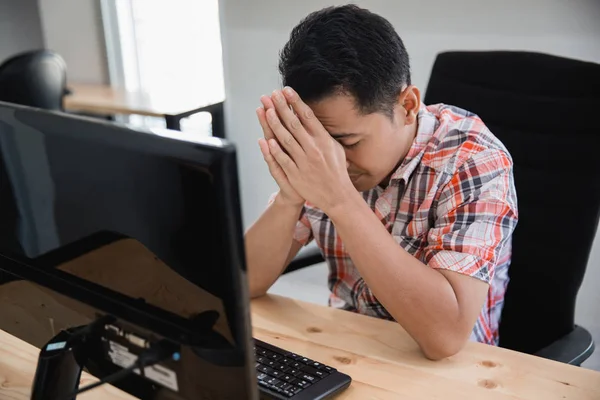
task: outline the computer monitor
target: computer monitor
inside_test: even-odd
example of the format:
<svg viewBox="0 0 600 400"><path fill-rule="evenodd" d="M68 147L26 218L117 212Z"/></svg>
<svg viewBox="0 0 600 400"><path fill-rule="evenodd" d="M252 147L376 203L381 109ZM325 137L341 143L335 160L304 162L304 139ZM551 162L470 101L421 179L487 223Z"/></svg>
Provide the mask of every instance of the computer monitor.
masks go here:
<svg viewBox="0 0 600 400"><path fill-rule="evenodd" d="M0 104L0 329L41 348L62 330L91 323L100 316L109 314L118 319L113 328L120 334L104 344L108 347L91 357L85 368L101 379L126 365L130 347L147 347L151 338L164 338L181 345L181 359L168 361L152 376L131 375L114 384L139 398L190 399L237 399L258 397L250 328L235 151L233 146L217 138L194 138L191 134L168 131L144 131L110 123L8 104Z"/></svg>

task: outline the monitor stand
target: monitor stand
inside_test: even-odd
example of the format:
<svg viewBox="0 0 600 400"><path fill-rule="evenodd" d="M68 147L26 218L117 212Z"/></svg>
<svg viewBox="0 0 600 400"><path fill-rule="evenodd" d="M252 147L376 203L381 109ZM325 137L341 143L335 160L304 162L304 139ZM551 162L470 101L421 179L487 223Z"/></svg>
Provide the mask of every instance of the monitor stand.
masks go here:
<svg viewBox="0 0 600 400"><path fill-rule="evenodd" d="M77 391L79 385L81 374L87 358L87 346L91 343L90 339L94 336L107 324L115 320L113 316L104 316L87 325L63 330L49 341L40 351L33 384L31 398L33 400L70 400L69 396Z"/></svg>
<svg viewBox="0 0 600 400"><path fill-rule="evenodd" d="M74 335L74 330L62 331L51 340L41 349L33 383L31 398L33 400L70 400L69 396L75 392L79 385L80 378L84 363L82 351L83 349L80 343L73 345L70 343Z"/></svg>

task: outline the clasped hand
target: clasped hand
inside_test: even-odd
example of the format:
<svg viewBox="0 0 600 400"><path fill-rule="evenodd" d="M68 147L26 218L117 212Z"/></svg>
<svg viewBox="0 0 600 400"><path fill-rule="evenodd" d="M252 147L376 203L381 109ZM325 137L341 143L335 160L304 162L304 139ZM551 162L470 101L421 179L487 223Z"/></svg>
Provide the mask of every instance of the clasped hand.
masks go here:
<svg viewBox="0 0 600 400"><path fill-rule="evenodd" d="M348 174L345 153L343 147L331 137L310 108L292 88L286 88L282 91L274 91L271 97L264 96L260 99L264 106L256 110L265 137L259 140L260 149L272 175L280 188L280 193L288 203L303 204L305 200L327 213L334 207L340 204L354 188Z"/></svg>

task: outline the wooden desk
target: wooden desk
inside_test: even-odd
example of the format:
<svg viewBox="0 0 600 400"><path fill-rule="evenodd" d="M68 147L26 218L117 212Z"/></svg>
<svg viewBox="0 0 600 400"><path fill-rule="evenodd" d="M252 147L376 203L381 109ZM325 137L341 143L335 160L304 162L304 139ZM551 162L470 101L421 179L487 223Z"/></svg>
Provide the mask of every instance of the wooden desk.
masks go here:
<svg viewBox="0 0 600 400"><path fill-rule="evenodd" d="M67 112L83 112L103 115L124 114L128 115L132 114L164 118L168 129L180 130L181 119L200 112L210 112L213 119L213 136L224 137L223 99L199 101L191 91L187 96L176 95L154 96L144 92L131 92L113 88L107 85L101 85L69 83L68 87L72 93L64 97L64 107Z"/></svg>
<svg viewBox="0 0 600 400"><path fill-rule="evenodd" d="M469 343L463 351L450 359L434 362L424 359L415 343L398 324L280 297L269 296L252 302L253 334L258 338L329 364L352 376L354 380L350 388L340 395L338 399L446 399L450 400L479 399L536 399L577 399L600 400L600 373L477 343ZM38 353L36 348L0 330L0 399L28 399ZM105 386L80 396L81 399L132 399L132 397L111 386ZM82 379L86 384L95 379L85 374Z"/></svg>

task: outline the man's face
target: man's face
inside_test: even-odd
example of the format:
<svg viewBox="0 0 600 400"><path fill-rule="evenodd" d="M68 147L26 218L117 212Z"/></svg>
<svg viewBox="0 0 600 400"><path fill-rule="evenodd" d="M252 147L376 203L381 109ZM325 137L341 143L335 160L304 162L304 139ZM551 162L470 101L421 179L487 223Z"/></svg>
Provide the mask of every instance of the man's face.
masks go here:
<svg viewBox="0 0 600 400"><path fill-rule="evenodd" d="M313 102L309 104L318 119L330 134L334 138L344 147L346 156L349 175L357 191L366 191L380 184L384 186L388 184L390 176L396 169L408 152L412 143L416 129L416 123L407 124L406 111L399 103L394 110L394 118L382 113L361 114L355 105L355 100L351 95L337 94L328 97L318 102Z"/></svg>

